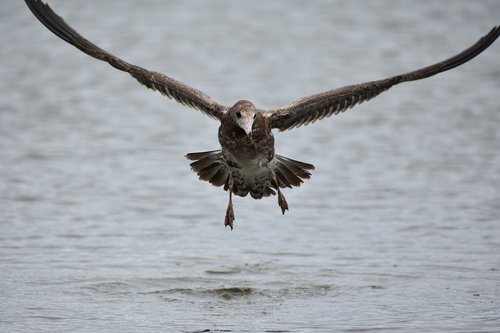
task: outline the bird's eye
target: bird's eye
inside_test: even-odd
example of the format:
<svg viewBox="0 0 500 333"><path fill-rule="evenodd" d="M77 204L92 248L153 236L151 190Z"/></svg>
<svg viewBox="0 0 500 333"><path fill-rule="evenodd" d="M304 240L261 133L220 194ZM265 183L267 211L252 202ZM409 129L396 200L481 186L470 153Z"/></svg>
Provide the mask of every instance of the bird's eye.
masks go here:
<svg viewBox="0 0 500 333"><path fill-rule="evenodd" d="M237 118L241 118L242 116L240 112L239 111L237 112L236 113Z"/></svg>
<svg viewBox="0 0 500 333"><path fill-rule="evenodd" d="M254 114L253 118L255 119L257 115L258 114Z"/></svg>

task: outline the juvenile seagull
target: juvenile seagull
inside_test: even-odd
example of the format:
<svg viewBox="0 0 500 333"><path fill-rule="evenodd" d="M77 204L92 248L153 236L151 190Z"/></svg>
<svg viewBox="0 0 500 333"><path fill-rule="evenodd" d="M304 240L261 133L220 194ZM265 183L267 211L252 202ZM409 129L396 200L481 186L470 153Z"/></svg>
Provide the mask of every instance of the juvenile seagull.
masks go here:
<svg viewBox="0 0 500 333"><path fill-rule="evenodd" d="M297 161L275 154L272 128L282 131L305 125L344 111L358 104L371 99L399 83L423 79L464 64L485 50L496 40L500 33L500 26L495 27L486 35L469 48L446 60L414 71L380 80L372 81L331 90L302 98L283 108L270 110L257 109L250 101L240 100L230 107L219 104L204 93L170 77L129 63L100 48L83 37L71 27L46 4L39 0L24 0L34 15L53 33L92 57L107 62L112 66L128 73L142 84L182 104L199 110L208 116L219 120L221 124L217 135L222 149L211 151L186 154L187 159L194 161L190 165L200 178L229 192L229 201L226 212L224 224L233 228L234 214L232 202L232 194L244 197L249 194L256 199L278 194L278 203L283 214L289 208L280 188L299 186L305 179L309 179L311 175L309 171L315 169L312 164Z"/></svg>

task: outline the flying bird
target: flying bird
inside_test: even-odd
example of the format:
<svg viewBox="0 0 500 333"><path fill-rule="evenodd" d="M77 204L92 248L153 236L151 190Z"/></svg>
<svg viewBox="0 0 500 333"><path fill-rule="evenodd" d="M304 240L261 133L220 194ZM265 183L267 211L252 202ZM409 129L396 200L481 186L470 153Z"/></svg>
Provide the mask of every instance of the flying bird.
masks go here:
<svg viewBox="0 0 500 333"><path fill-rule="evenodd" d="M500 26L496 26L487 34L470 47L450 58L432 65L417 70L383 79L343 87L323 92L302 98L282 108L267 110L257 109L249 100L240 100L232 106L221 105L206 94L166 75L131 64L102 49L83 37L71 27L46 4L39 0L25 0L27 5L42 24L59 37L92 57L107 62L116 69L126 72L146 87L159 92L184 105L198 110L210 117L220 121L218 136L221 149L204 152L190 153L185 156L193 162L189 165L199 178L225 190L229 193L229 200L223 225L232 229L235 218L232 201L232 194L243 197L249 194L255 199L277 194L279 206L283 214L288 210L288 205L281 189L299 186L306 179L310 178L314 165L281 156L275 153L273 129L281 131L292 129L337 114L375 97L397 84L426 78L464 64L485 50L496 40L500 33Z"/></svg>

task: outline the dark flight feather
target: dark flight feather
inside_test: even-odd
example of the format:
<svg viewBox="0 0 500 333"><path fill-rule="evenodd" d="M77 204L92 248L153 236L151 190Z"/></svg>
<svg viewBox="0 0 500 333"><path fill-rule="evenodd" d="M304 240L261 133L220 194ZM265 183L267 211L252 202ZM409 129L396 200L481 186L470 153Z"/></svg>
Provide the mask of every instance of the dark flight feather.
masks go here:
<svg viewBox="0 0 500 333"><path fill-rule="evenodd" d="M266 114L270 117L272 128L277 128L282 131L305 125L344 111L356 105L369 100L399 83L423 79L454 68L470 60L479 54L492 44L498 37L500 33L500 26L497 26L473 45L460 53L450 58L430 66L425 67L414 71L380 80L347 86L302 98L283 108L275 110L271 110Z"/></svg>
<svg viewBox="0 0 500 333"><path fill-rule="evenodd" d="M220 119L227 107L219 104L214 101L206 94L183 83L158 72L151 71L127 62L100 48L83 37L71 27L46 4L38 0L25 0L28 6L33 13L39 20L43 24L52 32L65 41L81 50L83 52L97 59L107 62L115 68L128 73L143 85L153 90L158 91L164 95L182 104L199 110L213 118Z"/></svg>

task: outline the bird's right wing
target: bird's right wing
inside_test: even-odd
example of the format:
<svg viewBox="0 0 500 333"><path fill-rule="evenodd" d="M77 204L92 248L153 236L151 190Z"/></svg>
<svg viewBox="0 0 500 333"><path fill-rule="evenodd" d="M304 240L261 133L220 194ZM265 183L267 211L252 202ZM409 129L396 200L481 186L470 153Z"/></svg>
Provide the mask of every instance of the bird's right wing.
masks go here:
<svg viewBox="0 0 500 333"><path fill-rule="evenodd" d="M79 49L83 52L97 59L107 62L112 66L120 70L128 73L142 84L149 88L159 92L180 103L199 110L212 118L221 119L222 115L228 108L219 104L211 99L208 95L181 82L160 73L148 70L138 66L129 63L100 48L82 36L72 28L46 4L39 0L24 0L35 16L51 31L59 37Z"/></svg>
<svg viewBox="0 0 500 333"><path fill-rule="evenodd" d="M367 82L348 86L324 92L302 98L283 108L274 110L269 110L266 114L270 118L272 128L277 128L282 131L301 126L332 115L342 112L355 105L371 99L395 85L403 82L420 80L451 69L456 67L470 60L479 54L487 48L496 40L500 33L500 26L497 26L473 45L460 53L450 58L430 66L425 67L414 71L380 80Z"/></svg>

